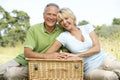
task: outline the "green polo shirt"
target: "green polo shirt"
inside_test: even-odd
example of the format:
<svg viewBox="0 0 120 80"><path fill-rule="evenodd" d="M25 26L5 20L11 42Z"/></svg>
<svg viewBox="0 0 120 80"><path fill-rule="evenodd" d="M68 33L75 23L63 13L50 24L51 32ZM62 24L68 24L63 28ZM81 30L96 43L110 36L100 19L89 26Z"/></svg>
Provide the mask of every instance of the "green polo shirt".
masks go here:
<svg viewBox="0 0 120 80"><path fill-rule="evenodd" d="M48 49L55 40L56 37L62 32L63 32L63 29L57 24L53 32L49 33L45 30L44 25L44 23L40 23L42 24L37 24L29 28L29 30L27 32L26 39L25 37L24 47L28 47L32 49L34 52L43 53ZM19 54L21 55L18 55L15 59L17 62L25 66L27 66L27 61L25 59L24 54Z"/></svg>

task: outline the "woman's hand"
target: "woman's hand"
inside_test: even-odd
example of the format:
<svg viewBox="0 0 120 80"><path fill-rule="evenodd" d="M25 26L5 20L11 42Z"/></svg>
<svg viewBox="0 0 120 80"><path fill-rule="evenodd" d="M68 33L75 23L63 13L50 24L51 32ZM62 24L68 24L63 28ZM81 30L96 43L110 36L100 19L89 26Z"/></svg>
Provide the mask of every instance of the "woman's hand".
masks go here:
<svg viewBox="0 0 120 80"><path fill-rule="evenodd" d="M47 54L43 54L44 58L47 59L59 59L60 57L60 53L56 52L52 52L54 53Z"/></svg>
<svg viewBox="0 0 120 80"><path fill-rule="evenodd" d="M72 60L80 60L82 58L78 57L78 55L70 53L65 52L61 52L63 53L60 53L61 58L64 59L65 59L69 60L67 59Z"/></svg>

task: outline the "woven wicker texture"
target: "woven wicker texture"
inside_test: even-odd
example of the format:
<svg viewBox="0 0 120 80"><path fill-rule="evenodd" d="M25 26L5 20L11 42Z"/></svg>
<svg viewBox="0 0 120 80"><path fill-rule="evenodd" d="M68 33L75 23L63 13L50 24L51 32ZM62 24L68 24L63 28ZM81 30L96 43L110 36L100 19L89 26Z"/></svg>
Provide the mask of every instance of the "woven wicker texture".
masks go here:
<svg viewBox="0 0 120 80"><path fill-rule="evenodd" d="M50 60L52 59L48 60L44 59L45 60L39 59L27 59L29 63L29 80L83 80L83 61L81 60Z"/></svg>

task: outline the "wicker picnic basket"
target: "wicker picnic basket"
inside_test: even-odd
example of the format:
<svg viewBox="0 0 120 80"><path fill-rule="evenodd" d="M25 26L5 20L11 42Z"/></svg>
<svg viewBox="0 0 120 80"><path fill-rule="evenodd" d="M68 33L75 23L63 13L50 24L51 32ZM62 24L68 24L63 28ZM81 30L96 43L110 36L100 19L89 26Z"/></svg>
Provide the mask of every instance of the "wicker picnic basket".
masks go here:
<svg viewBox="0 0 120 80"><path fill-rule="evenodd" d="M83 80L83 61L81 60L60 60L56 59L58 60L48 59L50 60L46 59L31 59L27 58L29 66L29 80Z"/></svg>

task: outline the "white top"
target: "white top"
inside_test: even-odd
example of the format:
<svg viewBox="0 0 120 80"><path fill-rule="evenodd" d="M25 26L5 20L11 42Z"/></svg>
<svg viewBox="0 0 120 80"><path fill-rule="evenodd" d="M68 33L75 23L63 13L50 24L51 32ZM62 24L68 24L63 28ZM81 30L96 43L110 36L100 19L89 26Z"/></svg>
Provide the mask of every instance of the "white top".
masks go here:
<svg viewBox="0 0 120 80"><path fill-rule="evenodd" d="M81 41L77 39L67 31L64 32L60 34L57 38L58 41L62 43L62 45L71 51L71 53L77 54L78 52L80 54L82 52L88 50L92 47L92 41L89 35L89 33L93 31L95 29L92 25L88 24L89 25L79 26L78 27L82 32L83 37L84 35L84 42L81 42ZM92 56L84 58L83 57L84 63L84 70L85 74L89 71L96 68L100 66L105 55L108 55L106 54L102 51L102 50L101 48L101 52Z"/></svg>

